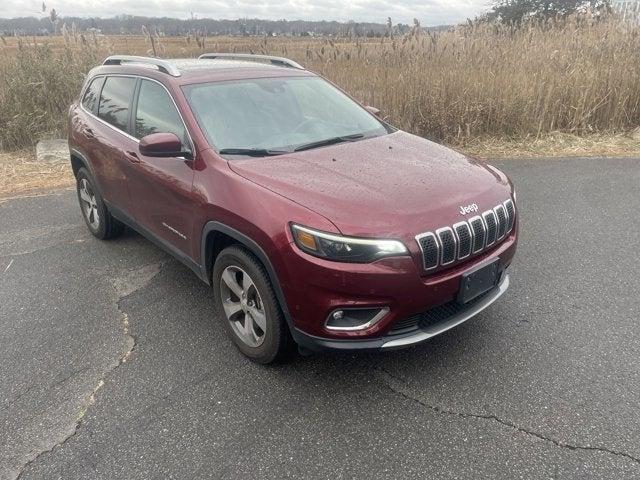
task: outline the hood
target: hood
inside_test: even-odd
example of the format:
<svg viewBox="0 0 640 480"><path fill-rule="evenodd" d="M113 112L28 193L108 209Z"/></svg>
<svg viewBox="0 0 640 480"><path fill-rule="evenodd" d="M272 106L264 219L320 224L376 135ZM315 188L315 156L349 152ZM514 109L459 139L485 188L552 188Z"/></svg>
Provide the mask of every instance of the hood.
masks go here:
<svg viewBox="0 0 640 480"><path fill-rule="evenodd" d="M460 207L476 203L481 211L491 208L509 198L510 186L507 177L496 169L440 145L404 132L396 132L384 136L279 156L228 161L230 168L238 174L326 217L345 235L408 238L419 233L455 223L462 219Z"/></svg>

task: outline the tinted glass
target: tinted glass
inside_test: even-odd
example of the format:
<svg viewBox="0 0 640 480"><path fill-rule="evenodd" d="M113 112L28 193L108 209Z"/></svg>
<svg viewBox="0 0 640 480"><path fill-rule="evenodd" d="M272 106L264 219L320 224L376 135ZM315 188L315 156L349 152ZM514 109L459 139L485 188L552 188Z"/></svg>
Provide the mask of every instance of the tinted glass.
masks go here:
<svg viewBox="0 0 640 480"><path fill-rule="evenodd" d="M128 120L130 107L136 81L136 78L126 77L108 77L101 92L98 116L107 122L124 131L128 131Z"/></svg>
<svg viewBox="0 0 640 480"><path fill-rule="evenodd" d="M140 89L135 120L135 137L141 138L147 135L155 133L174 133L181 139L184 145L187 145L185 129L178 112L172 100L166 90L160 85L154 82L143 80Z"/></svg>
<svg viewBox="0 0 640 480"><path fill-rule="evenodd" d="M367 137L386 134L387 130L383 124L343 93L319 77L290 77L286 78L266 78L190 85L183 87L190 105L210 143L220 150L230 148L247 148L289 150L308 143L325 140L332 137L362 134Z"/></svg>
<svg viewBox="0 0 640 480"><path fill-rule="evenodd" d="M100 89L104 80L103 76L93 80L87 89L84 96L82 103L85 109L91 112L95 112L100 92Z"/></svg>

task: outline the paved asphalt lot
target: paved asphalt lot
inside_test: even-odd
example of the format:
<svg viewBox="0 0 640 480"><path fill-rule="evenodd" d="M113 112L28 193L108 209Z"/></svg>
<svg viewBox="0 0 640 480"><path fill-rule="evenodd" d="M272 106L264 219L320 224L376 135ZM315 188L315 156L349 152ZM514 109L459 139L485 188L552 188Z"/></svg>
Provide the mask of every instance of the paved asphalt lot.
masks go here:
<svg viewBox="0 0 640 480"><path fill-rule="evenodd" d="M84 227L73 192L0 203L0 476L4 478L252 478L600 478L607 479L640 478L640 259L640 162L636 160L575 160L496 161L515 181L522 215L520 251L512 269L512 288L501 300L477 318L421 346L396 353L301 357L285 365L264 368L246 361L227 340L218 319L214 318L210 291L192 273L133 232L113 242L96 241Z"/></svg>

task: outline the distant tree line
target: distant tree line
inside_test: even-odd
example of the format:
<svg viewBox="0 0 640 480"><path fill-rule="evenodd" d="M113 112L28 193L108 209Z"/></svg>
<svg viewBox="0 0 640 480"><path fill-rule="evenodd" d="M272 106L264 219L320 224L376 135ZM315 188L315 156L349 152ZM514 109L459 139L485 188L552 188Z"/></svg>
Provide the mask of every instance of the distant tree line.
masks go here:
<svg viewBox="0 0 640 480"><path fill-rule="evenodd" d="M434 31L450 28L446 26L421 28L417 19L412 26L400 23L394 25L389 17L386 23L291 20L269 20L245 18L230 20L203 18L180 19L165 17L160 18L139 16L122 15L106 18L59 17L54 8L50 10L42 3L42 18L28 17L5 19L0 18L0 34L7 36L16 35L47 35L56 34L62 24L74 25L82 31L90 30L105 34L141 34L143 27L150 28L159 35L180 36L194 32L198 32L209 35L268 36L340 36L373 37L413 34L417 29ZM611 11L612 0L495 0L489 12L477 17L475 21L488 21L516 25L528 20L544 20L550 18L565 17L578 12L597 14Z"/></svg>
<svg viewBox="0 0 640 480"><path fill-rule="evenodd" d="M611 11L611 0L501 0L494 2L491 11L480 19L510 24L519 24L526 20L545 20L551 18L565 17L577 13L590 13L594 15Z"/></svg>
<svg viewBox="0 0 640 480"><path fill-rule="evenodd" d="M400 23L393 25L363 22L355 22L287 20L266 20L245 18L234 20L219 20L204 18L178 19L165 17L160 18L124 15L107 18L60 17L48 15L41 18L29 17L6 19L0 19L0 33L4 32L4 35L46 35L55 34L62 24L74 24L81 30L91 30L104 34L140 34L144 25L161 35L172 36L182 36L195 31L212 35L235 35L244 36L267 35L307 36L311 35L326 36L357 36L378 37L391 34L400 35L409 33L416 27ZM445 26L429 28L434 29L448 28Z"/></svg>

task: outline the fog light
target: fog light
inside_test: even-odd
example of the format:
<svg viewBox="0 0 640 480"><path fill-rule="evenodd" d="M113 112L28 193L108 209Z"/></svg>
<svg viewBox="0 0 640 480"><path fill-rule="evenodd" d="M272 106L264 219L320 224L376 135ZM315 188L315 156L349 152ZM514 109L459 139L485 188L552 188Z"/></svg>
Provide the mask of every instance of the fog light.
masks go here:
<svg viewBox="0 0 640 480"><path fill-rule="evenodd" d="M339 331L356 331L368 329L384 318L389 311L389 307L379 307L379 308L345 309L334 310L328 317L325 325L328 330Z"/></svg>

